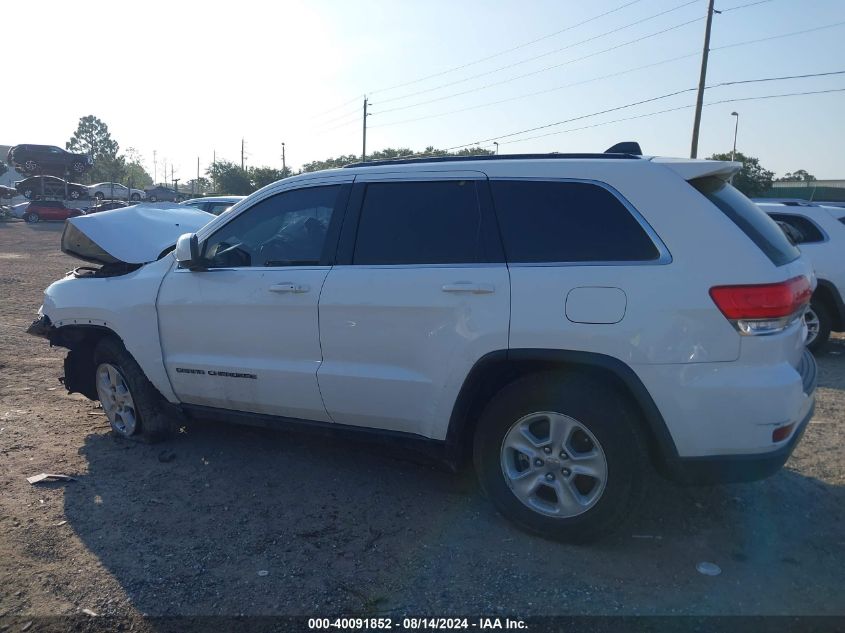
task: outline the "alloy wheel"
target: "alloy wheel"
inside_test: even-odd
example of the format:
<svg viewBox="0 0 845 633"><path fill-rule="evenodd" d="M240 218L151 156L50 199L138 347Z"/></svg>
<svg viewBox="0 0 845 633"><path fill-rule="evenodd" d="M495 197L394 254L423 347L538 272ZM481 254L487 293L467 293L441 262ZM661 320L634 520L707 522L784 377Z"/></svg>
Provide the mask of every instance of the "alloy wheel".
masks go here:
<svg viewBox="0 0 845 633"><path fill-rule="evenodd" d="M599 442L586 426L570 416L553 412L535 412L522 417L513 424L506 434L501 447L500 462L503 475L514 496L531 509L547 516L561 518L574 517L587 511L597 503L605 489L608 475L607 459Z"/></svg>
<svg viewBox="0 0 845 633"><path fill-rule="evenodd" d="M96 373L96 387L99 399L112 427L118 434L128 437L134 434L137 429L137 411L131 393L123 376L117 367L109 363L103 363L98 366Z"/></svg>
<svg viewBox="0 0 845 633"><path fill-rule="evenodd" d="M807 328L807 337L805 342L806 346L812 344L818 336L820 329L820 321L818 316L812 307L808 307L803 318Z"/></svg>

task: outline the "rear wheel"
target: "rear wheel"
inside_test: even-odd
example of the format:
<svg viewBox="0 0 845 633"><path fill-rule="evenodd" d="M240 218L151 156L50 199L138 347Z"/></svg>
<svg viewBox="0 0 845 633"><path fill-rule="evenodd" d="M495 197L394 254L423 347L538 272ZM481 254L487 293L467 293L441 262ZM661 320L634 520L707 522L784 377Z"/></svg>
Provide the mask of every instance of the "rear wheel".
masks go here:
<svg viewBox="0 0 845 633"><path fill-rule="evenodd" d="M24 219L27 223L34 224L38 223L40 221L40 217L37 214L33 213L28 213L24 215Z"/></svg>
<svg viewBox="0 0 845 633"><path fill-rule="evenodd" d="M155 195L151 195L150 194L149 199L152 202L156 202L157 200L157 196Z"/></svg>
<svg viewBox="0 0 845 633"><path fill-rule="evenodd" d="M32 199L33 195L33 190L30 188L28 188L23 191L24 198L28 199Z"/></svg>
<svg viewBox="0 0 845 633"><path fill-rule="evenodd" d="M24 168L29 172L34 172L38 170L39 166L38 162L34 160L27 160L24 164Z"/></svg>
<svg viewBox="0 0 845 633"><path fill-rule="evenodd" d="M85 168L85 164L81 161L76 160L72 164L72 170L76 173L80 173L84 172Z"/></svg>
<svg viewBox="0 0 845 633"><path fill-rule="evenodd" d="M479 421L474 442L474 462L481 485L499 511L520 526L543 536L563 541L582 542L592 540L614 529L631 513L639 498L648 466L644 442L638 426L637 414L628 400L609 385L595 379L574 373L546 372L528 376L508 385L491 400Z"/></svg>
<svg viewBox="0 0 845 633"><path fill-rule="evenodd" d="M70 190L69 195L70 199L74 200L78 200L81 196L80 192L77 190Z"/></svg>
<svg viewBox="0 0 845 633"><path fill-rule="evenodd" d="M168 414L168 404L146 377L137 363L118 340L110 337L101 340L94 351L95 383L98 396L112 428L116 434L124 437L146 441L155 441L166 438L172 431L173 421Z"/></svg>
<svg viewBox="0 0 845 633"><path fill-rule="evenodd" d="M136 193L135 193L131 195L131 200L134 201L140 201L140 195Z"/></svg>
<svg viewBox="0 0 845 633"><path fill-rule="evenodd" d="M831 331L831 320L829 311L824 303L817 301L812 301L804 316L805 323L808 331L806 345L813 353L819 353L823 351L830 337Z"/></svg>
<svg viewBox="0 0 845 633"><path fill-rule="evenodd" d="M99 192L99 191L95 193L95 196L94 196L97 201L101 201L104 199L104 195L103 192Z"/></svg>

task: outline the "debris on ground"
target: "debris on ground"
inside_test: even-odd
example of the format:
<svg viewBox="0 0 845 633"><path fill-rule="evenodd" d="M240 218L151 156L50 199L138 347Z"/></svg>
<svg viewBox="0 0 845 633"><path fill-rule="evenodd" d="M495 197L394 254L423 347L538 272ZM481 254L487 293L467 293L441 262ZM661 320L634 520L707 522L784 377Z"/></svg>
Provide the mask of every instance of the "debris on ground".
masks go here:
<svg viewBox="0 0 845 633"><path fill-rule="evenodd" d="M721 568L717 565L713 563L707 562L701 562L697 564L696 568L698 572L704 575L711 576L717 576L721 574Z"/></svg>
<svg viewBox="0 0 845 633"><path fill-rule="evenodd" d="M45 482L68 481L76 481L75 478L67 475L46 473L40 473L40 474L28 477L27 480L30 484L35 484Z"/></svg>
<svg viewBox="0 0 845 633"><path fill-rule="evenodd" d="M87 608L83 608L82 610L81 608L81 613L94 617L96 617L99 615L94 611L92 610Z"/></svg>
<svg viewBox="0 0 845 633"><path fill-rule="evenodd" d="M269 571L267 570L260 570L256 573L260 577L265 577L269 575Z"/></svg>

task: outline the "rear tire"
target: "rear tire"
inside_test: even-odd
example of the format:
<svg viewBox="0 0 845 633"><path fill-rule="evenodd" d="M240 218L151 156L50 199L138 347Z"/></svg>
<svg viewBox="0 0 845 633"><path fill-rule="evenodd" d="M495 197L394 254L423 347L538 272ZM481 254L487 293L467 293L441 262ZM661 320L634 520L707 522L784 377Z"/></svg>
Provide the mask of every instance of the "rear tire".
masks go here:
<svg viewBox="0 0 845 633"><path fill-rule="evenodd" d="M488 404L479 421L474 440L474 464L481 486L496 507L504 516L523 528L547 538L576 543L594 540L618 527L639 502L645 478L650 468L635 406L606 382L576 373L542 372L521 378L503 388Z"/></svg>
<svg viewBox="0 0 845 633"><path fill-rule="evenodd" d="M26 222L30 224L36 224L40 221L40 217L37 214L33 213L26 213L24 216L25 223Z"/></svg>
<svg viewBox="0 0 845 633"><path fill-rule="evenodd" d="M807 347L812 352L818 354L823 353L830 337L832 324L829 310L825 304L819 301L811 301L810 307L805 314L805 322L808 326L809 333Z"/></svg>
<svg viewBox="0 0 845 633"><path fill-rule="evenodd" d="M152 202L156 202L157 200L157 196L155 195L150 195L148 199Z"/></svg>
<svg viewBox="0 0 845 633"><path fill-rule="evenodd" d="M101 192L96 192L94 198L99 202L103 200L104 198L104 194Z"/></svg>
<svg viewBox="0 0 845 633"><path fill-rule="evenodd" d="M37 161L33 160L27 160L24 164L25 171L34 173L39 169L39 165Z"/></svg>
<svg viewBox="0 0 845 633"><path fill-rule="evenodd" d="M134 201L140 201L140 199L141 199L139 194L136 193L131 195L131 200Z"/></svg>
<svg viewBox="0 0 845 633"><path fill-rule="evenodd" d="M72 164L72 168L74 172L80 174L84 172L85 170L85 166L83 162L81 161L74 161Z"/></svg>
<svg viewBox="0 0 845 633"><path fill-rule="evenodd" d="M124 437L149 442L159 441L171 435L175 427L175 420L171 415L171 407L147 378L135 360L118 340L108 336L100 341L94 351L95 382L98 395L115 434Z"/></svg>

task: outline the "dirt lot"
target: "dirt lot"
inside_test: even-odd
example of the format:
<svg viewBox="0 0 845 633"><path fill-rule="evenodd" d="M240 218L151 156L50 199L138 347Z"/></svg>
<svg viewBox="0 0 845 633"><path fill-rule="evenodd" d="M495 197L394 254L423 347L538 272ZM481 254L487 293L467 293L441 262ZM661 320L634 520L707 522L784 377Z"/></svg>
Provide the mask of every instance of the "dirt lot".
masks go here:
<svg viewBox="0 0 845 633"><path fill-rule="evenodd" d="M821 362L817 415L786 469L766 482L709 488L680 488L655 479L642 514L612 538L588 547L567 546L541 540L512 528L479 496L471 474L454 475L394 457L384 449L303 435L210 424L194 424L175 439L153 447L114 438L105 418L90 400L66 394L57 380L65 352L23 333L41 302L41 290L77 263L57 250L62 225L0 223L0 598L0 615L74 614L83 609L120 616L194 614L516 614L845 614L845 339L838 338ZM74 475L76 482L31 486L25 477L45 471ZM695 571L701 560L718 564L723 572L714 578ZM159 461L163 449L175 453L173 461Z"/></svg>

